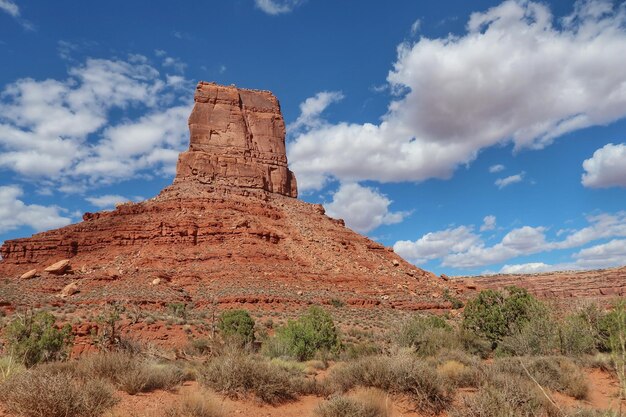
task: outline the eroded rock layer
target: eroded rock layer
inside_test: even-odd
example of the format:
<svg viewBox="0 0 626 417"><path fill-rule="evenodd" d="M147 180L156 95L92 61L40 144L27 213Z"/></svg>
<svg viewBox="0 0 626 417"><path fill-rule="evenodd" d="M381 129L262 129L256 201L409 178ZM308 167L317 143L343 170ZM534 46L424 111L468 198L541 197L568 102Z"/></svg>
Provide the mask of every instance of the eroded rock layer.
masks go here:
<svg viewBox="0 0 626 417"><path fill-rule="evenodd" d="M585 271L566 271L531 274L506 274L477 277L468 277L461 280L467 286L479 289L498 289L513 286L525 288L533 294L541 298L561 300L570 304L572 299L597 301L602 300L609 302L613 299L626 296L626 267L608 269Z"/></svg>

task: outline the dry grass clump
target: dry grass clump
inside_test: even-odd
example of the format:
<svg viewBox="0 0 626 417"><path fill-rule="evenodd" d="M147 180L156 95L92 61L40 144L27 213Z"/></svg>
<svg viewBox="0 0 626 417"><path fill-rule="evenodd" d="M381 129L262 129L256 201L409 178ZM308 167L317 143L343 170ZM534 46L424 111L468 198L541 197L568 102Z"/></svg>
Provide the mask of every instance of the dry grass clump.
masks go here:
<svg viewBox="0 0 626 417"><path fill-rule="evenodd" d="M539 415L558 416L558 411L543 394L536 385L526 379L516 375L493 373L490 377L490 381L482 386L476 394L464 399L464 405L453 408L449 413L451 417L534 417Z"/></svg>
<svg viewBox="0 0 626 417"><path fill-rule="evenodd" d="M470 355L462 351L456 350L444 350L436 357L428 359L436 368L438 373L448 381L452 385L456 387L478 387L482 382L484 378L484 366L478 357Z"/></svg>
<svg viewBox="0 0 626 417"><path fill-rule="evenodd" d="M355 387L374 387L390 393L406 394L411 397L417 409L424 412L440 413L450 403L451 399L448 385L443 377L439 375L433 366L411 354L400 354L392 356L375 356L363 358L342 365L333 370L329 376L327 382L335 391L346 392Z"/></svg>
<svg viewBox="0 0 626 417"><path fill-rule="evenodd" d="M372 388L357 391L354 395L348 396L339 395L331 398L318 405L314 411L314 415L318 417L390 417L392 414L391 402L388 394L380 390Z"/></svg>
<svg viewBox="0 0 626 417"><path fill-rule="evenodd" d="M102 415L105 411L116 403L113 387L109 384L99 379L91 379L83 380L70 373L51 371L44 368L17 373L0 384L0 400L6 407L8 411L16 415L28 417L94 417Z"/></svg>
<svg viewBox="0 0 626 417"><path fill-rule="evenodd" d="M13 375L14 375L25 370L25 367L11 356L0 357L0 383L1 383Z"/></svg>
<svg viewBox="0 0 626 417"><path fill-rule="evenodd" d="M274 404L294 399L302 390L304 386L303 382L304 378L299 375L299 371L290 371L284 367L268 361L261 357L236 350L230 350L208 362L206 366L200 370L199 381L205 385L230 396L237 397L253 394L264 402Z"/></svg>
<svg viewBox="0 0 626 417"><path fill-rule="evenodd" d="M509 373L528 378L528 374L537 381L539 385L560 392L580 400L587 398L589 391L587 379L582 370L574 362L567 358L563 357L533 357L529 358L506 358L497 360L494 364L494 369L499 372Z"/></svg>
<svg viewBox="0 0 626 417"><path fill-rule="evenodd" d="M196 392L196 393L185 395L181 401L165 410L164 417L224 417L224 412L218 400L211 394L207 392Z"/></svg>
<svg viewBox="0 0 626 417"><path fill-rule="evenodd" d="M162 364L147 360L139 356L121 352L105 352L84 357L74 364L75 372L89 378L100 378L109 381L119 389L131 395L143 392L149 392L158 389L170 390L190 378L183 370L174 364Z"/></svg>

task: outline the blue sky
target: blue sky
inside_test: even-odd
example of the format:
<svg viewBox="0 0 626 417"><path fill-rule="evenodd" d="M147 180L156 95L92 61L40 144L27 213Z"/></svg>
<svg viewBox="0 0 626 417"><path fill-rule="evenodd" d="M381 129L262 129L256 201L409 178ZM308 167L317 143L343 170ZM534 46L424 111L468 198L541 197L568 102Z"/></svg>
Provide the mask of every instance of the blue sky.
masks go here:
<svg viewBox="0 0 626 417"><path fill-rule="evenodd" d="M402 0L388 2L305 0L160 1L104 2L0 0L0 242L78 221L84 212L111 208L118 201L147 199L171 182L177 154L188 145L187 121L195 83L202 80L272 91L279 97L288 128L288 157L299 181L300 199L325 205L329 215L344 218L349 226L391 247L416 265L435 272L455 275L599 268L626 265L626 2L604 0L535 2L522 0L421 2Z"/></svg>

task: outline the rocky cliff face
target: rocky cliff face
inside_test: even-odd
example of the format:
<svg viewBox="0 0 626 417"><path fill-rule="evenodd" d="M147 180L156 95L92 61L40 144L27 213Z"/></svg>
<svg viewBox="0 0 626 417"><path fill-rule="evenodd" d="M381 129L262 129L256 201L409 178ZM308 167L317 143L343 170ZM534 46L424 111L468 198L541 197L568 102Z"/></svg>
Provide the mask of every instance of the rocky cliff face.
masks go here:
<svg viewBox="0 0 626 417"><path fill-rule="evenodd" d="M154 198L143 202L122 204L112 211L85 214L83 222L25 238L5 242L1 249L0 276L12 278L4 288L0 287L4 301L13 305L54 303L56 294L69 282L78 282L78 293L69 296L74 303L87 304L113 300L142 305L192 301L197 307L211 303L304 304L338 299L349 305L390 307L410 310L450 307L444 292L449 287L443 280L404 261L391 250L346 228L343 222L326 217L322 206L309 204L296 199L297 189L294 175L288 170L285 149L285 127L277 99L270 92L239 89L200 82L196 90L195 106L189 119L190 149L180 155L174 183ZM44 268L62 259L69 259L72 267L62 275L49 275ZM34 279L19 279L26 272Z"/></svg>
<svg viewBox="0 0 626 417"><path fill-rule="evenodd" d="M190 149L179 156L175 182L196 181L202 184L243 189L258 189L297 198L297 189L295 177L288 168L285 147L285 125L278 100L269 92L248 90L202 82L197 85L195 96L195 104L189 120L190 134Z"/></svg>

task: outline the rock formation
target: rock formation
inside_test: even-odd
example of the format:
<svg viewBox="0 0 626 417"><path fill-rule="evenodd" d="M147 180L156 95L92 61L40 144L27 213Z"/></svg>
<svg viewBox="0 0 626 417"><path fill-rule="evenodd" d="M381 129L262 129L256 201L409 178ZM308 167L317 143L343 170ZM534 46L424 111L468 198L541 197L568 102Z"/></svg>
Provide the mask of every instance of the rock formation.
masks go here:
<svg viewBox="0 0 626 417"><path fill-rule="evenodd" d="M478 277L467 277L462 280L466 286L472 286L478 289L498 289L513 286L523 287L533 294L541 298L557 299L570 304L572 299L597 301L602 300L609 303L613 298L626 296L626 267L599 270L583 271L566 271L531 274L503 274Z"/></svg>
<svg viewBox="0 0 626 417"><path fill-rule="evenodd" d="M285 125L277 99L270 92L242 89L201 82L196 89L194 109L189 119L190 148L179 156L175 181L157 196L144 202L121 204L112 211L84 214L83 222L21 239L6 241L1 247L0 277L13 277L1 289L5 302L12 305L58 303L57 295L67 284L80 280L80 292L69 297L73 303L85 305L115 300L135 304L161 306L171 302L192 302L196 305L247 303L272 307L288 304L328 303L336 299L353 306L384 306L407 310L449 308L446 290L450 286L437 277L406 262L391 250L346 228L342 221L326 217L323 207L298 200L295 176L288 170L285 148ZM45 267L65 259L71 261L71 268L60 276L44 273L27 280L18 280L19 276L30 270L43 271Z"/></svg>
<svg viewBox="0 0 626 417"><path fill-rule="evenodd" d="M298 197L295 177L287 167L285 144L285 126L278 101L270 92L239 89L201 82L197 88L195 96L195 105L189 119L190 135L190 149L179 156L175 182L192 181L218 186L259 189L292 197Z"/></svg>

